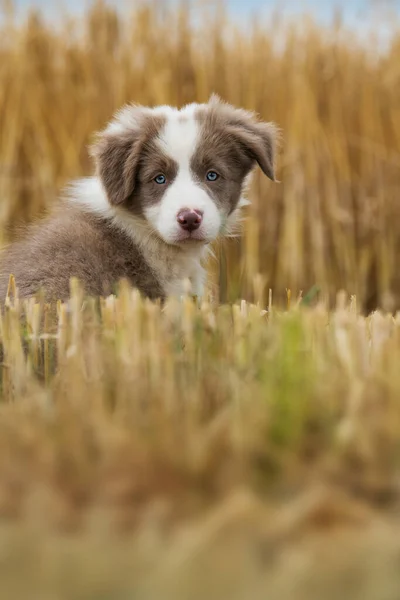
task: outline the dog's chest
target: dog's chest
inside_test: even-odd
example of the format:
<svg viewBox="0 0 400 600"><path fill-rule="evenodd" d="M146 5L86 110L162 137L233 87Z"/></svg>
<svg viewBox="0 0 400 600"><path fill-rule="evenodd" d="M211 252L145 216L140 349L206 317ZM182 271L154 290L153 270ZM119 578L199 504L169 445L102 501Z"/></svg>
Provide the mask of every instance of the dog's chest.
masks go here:
<svg viewBox="0 0 400 600"><path fill-rule="evenodd" d="M200 257L183 255L178 257L153 257L152 266L154 270L159 278L160 283L164 290L166 296L182 296L187 290L187 282L189 282L191 287L190 292L199 297L203 296L205 277L205 271L200 262Z"/></svg>

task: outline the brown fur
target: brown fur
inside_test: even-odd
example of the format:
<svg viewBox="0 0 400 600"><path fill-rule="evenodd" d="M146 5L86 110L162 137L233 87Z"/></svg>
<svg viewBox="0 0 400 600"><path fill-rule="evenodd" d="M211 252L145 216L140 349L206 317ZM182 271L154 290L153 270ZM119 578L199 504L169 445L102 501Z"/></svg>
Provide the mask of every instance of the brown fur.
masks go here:
<svg viewBox="0 0 400 600"><path fill-rule="evenodd" d="M141 217L144 204L159 201L164 189L157 185L153 180L158 173L166 171L172 175L176 174L177 166L167 157L162 155L160 149L156 147L154 140L165 123L165 117L146 114L141 107L132 107L132 126L123 133L114 133L107 130L99 134L97 142L91 147L91 153L96 162L97 174L102 182L110 203L127 209Z"/></svg>
<svg viewBox="0 0 400 600"><path fill-rule="evenodd" d="M42 287L45 291L47 300L66 300L69 295L70 277L76 277L81 281L88 295L108 295L114 291L115 284L122 278L126 278L145 295L153 299L163 297L163 291L141 253L129 236L110 222L77 207L62 204L51 217L30 229L27 239L13 244L4 250L1 257L0 298L3 302L6 295L10 272L15 276L20 297L28 297L37 293Z"/></svg>
<svg viewBox="0 0 400 600"><path fill-rule="evenodd" d="M206 108L198 108L197 117L202 129L200 137L201 142L192 161L192 171L218 205L228 208L228 215L236 208L245 178L257 162L265 174L274 181L274 163L277 128L271 123L259 122L252 112L236 108L221 101L218 96L214 95ZM106 130L100 134L97 142L92 148L92 155L96 161L98 175L102 181L110 202L124 207L137 216L143 216L143 207L159 202L167 187L173 183L177 173L177 164L163 153L154 140L165 124L165 117L147 114L140 105L132 107L132 125L130 130L124 133L111 133ZM210 184L204 176L209 169L217 170L222 177L217 181ZM157 185L153 180L161 172L167 177L167 184L163 186Z"/></svg>
<svg viewBox="0 0 400 600"><path fill-rule="evenodd" d="M270 124L256 122L252 114L221 103L217 98L213 98L207 109L199 108L197 117L201 126L200 143L192 159L191 168L198 181L213 198L217 205L223 207L230 215L236 208L242 192L243 182L257 161L263 169L267 176L274 180L274 167L273 163L275 138L275 128ZM208 182L206 178L206 172L211 169L216 171L220 176L215 182Z"/></svg>
<svg viewBox="0 0 400 600"><path fill-rule="evenodd" d="M275 124L258 121L254 113L233 107L221 101L215 94L210 100L207 109L202 108L198 110L198 119L202 126L202 147L213 156L219 156L231 166L231 175L236 175L236 178L244 177L257 162L266 176L275 181L274 163L278 136L278 129Z"/></svg>
<svg viewBox="0 0 400 600"><path fill-rule="evenodd" d="M105 217L73 204L62 204L46 222L32 228L27 239L10 246L3 251L0 263L0 298L5 298L10 273L14 274L21 298L31 296L43 289L48 300L67 299L69 295L70 278L75 277L81 281L87 294L97 296L111 294L119 280L125 278L148 298L163 298L165 291L160 279L168 280L173 272L173 266L168 261L175 260L182 251L166 245L158 238L157 258L163 260L162 274L154 272L149 265L150 258L145 256L127 233ZM178 166L170 157L164 155L156 140L166 121L165 117L149 113L145 108L136 106L124 113L123 125L107 127L99 136L92 148L92 155L95 159L97 174L112 206L129 212L143 221L151 235L155 234L151 223L145 222L144 207L160 202L165 191L176 177ZM208 106L199 108L195 115L201 127L200 142L191 161L191 169L198 182L208 193L225 216L231 214L237 206L245 178L257 162L268 177L274 180L274 160L276 129L272 124L258 122L252 113L227 105L214 96ZM207 182L206 173L211 169L220 173L220 178L213 182ZM153 179L162 172L167 178L166 185L157 185Z"/></svg>

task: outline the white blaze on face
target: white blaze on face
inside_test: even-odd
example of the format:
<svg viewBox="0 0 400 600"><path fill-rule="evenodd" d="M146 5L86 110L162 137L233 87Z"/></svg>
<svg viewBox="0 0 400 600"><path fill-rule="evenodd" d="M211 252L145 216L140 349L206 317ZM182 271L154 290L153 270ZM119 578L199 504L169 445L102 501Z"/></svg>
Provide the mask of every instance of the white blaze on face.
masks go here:
<svg viewBox="0 0 400 600"><path fill-rule="evenodd" d="M167 121L157 141L163 153L172 158L178 164L178 172L173 182L167 187L160 203L145 210L146 217L151 223L165 242L175 244L188 238L188 234L181 228L177 220L177 215L181 210L186 209L203 212L202 226L191 234L190 238L200 240L206 243L212 241L218 236L222 223L221 216L216 205L210 195L196 181L190 168L190 161L196 150L199 139L200 128L193 114L197 105L190 105L181 111L167 111Z"/></svg>

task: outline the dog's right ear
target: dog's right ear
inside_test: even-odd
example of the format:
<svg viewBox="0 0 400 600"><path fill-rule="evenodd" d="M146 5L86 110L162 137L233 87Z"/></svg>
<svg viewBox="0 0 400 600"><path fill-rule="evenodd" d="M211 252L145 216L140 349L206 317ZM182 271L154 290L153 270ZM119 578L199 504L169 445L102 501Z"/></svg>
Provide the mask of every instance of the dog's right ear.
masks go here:
<svg viewBox="0 0 400 600"><path fill-rule="evenodd" d="M102 183L106 192L110 204L122 206L132 194L134 190L140 154L140 136L139 131L132 129L127 129L124 131L115 131L111 128L109 128L97 135L97 139L90 149L91 156L94 158L96 165L96 172Z"/></svg>

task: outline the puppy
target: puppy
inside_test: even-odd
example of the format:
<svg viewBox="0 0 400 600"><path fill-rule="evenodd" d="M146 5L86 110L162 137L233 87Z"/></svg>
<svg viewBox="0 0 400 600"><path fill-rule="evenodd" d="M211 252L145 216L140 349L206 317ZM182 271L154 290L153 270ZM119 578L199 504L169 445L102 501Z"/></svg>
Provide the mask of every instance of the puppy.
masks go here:
<svg viewBox="0 0 400 600"><path fill-rule="evenodd" d="M189 104L180 110L167 106L151 108L134 105L125 106L98 136L90 151L96 164L96 175L73 183L47 219L30 227L24 239L8 246L2 253L0 264L0 295L5 299L10 272L14 275L20 298L34 296L42 289L48 301L68 299L71 276L79 279L88 295L110 295L121 278L126 279L146 297L155 299L182 294L185 279L191 281L193 295L202 296L205 272L202 265L210 245L218 236L228 234L237 222L241 207L246 203L242 195L245 183L257 163L266 176L275 181L274 164L277 130L274 124L259 122L253 113L232 107L213 95L207 104Z"/></svg>

